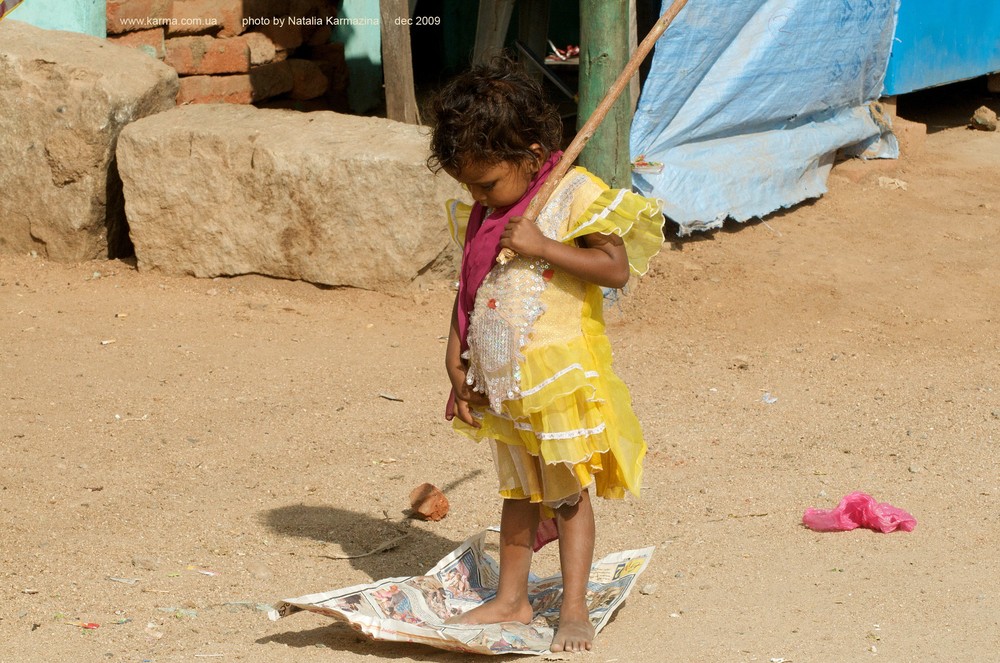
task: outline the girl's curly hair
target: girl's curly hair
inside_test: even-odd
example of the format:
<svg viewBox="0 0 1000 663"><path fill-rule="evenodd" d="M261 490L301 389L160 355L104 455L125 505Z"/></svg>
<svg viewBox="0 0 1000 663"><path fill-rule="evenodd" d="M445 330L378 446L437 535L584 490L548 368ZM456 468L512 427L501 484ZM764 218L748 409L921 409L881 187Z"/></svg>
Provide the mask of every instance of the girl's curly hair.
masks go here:
<svg viewBox="0 0 1000 663"><path fill-rule="evenodd" d="M431 103L430 112L434 126L431 142L431 154L426 163L434 173L441 170L460 171L464 164L472 162L491 164L507 161L521 165L534 161L536 156L529 147L536 142L549 153L559 148L562 136L562 121L555 106L547 101L541 85L526 74L520 66L507 55L494 57L488 64L478 65L454 78L439 91Z"/></svg>

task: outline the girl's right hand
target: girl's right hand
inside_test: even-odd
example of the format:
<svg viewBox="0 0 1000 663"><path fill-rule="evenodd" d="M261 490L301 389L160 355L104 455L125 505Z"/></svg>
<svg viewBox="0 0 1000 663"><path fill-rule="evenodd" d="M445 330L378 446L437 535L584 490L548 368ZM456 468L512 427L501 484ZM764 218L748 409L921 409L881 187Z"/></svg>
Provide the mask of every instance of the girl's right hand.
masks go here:
<svg viewBox="0 0 1000 663"><path fill-rule="evenodd" d="M474 428L480 428L481 425L472 414L472 409L470 402L456 397L455 402L454 415L458 417L464 423Z"/></svg>
<svg viewBox="0 0 1000 663"><path fill-rule="evenodd" d="M455 414L463 422L475 428L481 427L479 423L472 415L472 409L488 406L489 402L487 397L483 394L476 391L464 381L464 375L458 384L453 384L453 389L455 396Z"/></svg>

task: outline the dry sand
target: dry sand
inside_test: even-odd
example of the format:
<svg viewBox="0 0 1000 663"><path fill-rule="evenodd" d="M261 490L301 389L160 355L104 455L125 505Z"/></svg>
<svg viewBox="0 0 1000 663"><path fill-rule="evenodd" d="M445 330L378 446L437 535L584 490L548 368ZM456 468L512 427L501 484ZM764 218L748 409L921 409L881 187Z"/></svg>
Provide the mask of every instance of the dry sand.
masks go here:
<svg viewBox="0 0 1000 663"><path fill-rule="evenodd" d="M650 446L641 500L598 504L597 555L655 544L657 551L641 585L601 635L587 661L997 661L1000 605L998 452L1000 441L1000 134L970 131L944 113L919 117L932 123L923 153L890 163L847 163L835 169L827 196L765 220L666 243L649 276L607 314L618 371L629 385ZM498 521L499 507L488 449L455 435L441 417L447 382L441 363L452 294L447 279L431 279L398 296L254 277L200 280L139 272L124 261L62 266L27 256L0 258L0 661L266 661L270 663L391 660L452 662L470 658L417 646L369 642L317 615L300 614L272 624L257 605L390 576L421 573L468 535ZM919 522L914 533L813 533L799 524L805 507L828 507L857 489L911 511ZM453 508L442 522L404 524L410 489L426 480L444 488ZM324 556L365 552L408 526L410 535L391 551L347 562ZM556 569L554 545L538 556L539 571ZM880 176L906 182L906 190L881 187ZM92 631L67 622L99 623Z"/></svg>

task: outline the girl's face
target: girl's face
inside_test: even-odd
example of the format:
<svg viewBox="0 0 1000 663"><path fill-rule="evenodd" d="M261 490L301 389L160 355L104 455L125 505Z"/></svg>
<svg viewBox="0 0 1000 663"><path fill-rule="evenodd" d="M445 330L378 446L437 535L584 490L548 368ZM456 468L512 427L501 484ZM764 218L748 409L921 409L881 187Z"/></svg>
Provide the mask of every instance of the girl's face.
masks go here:
<svg viewBox="0 0 1000 663"><path fill-rule="evenodd" d="M491 164L468 162L458 172L448 171L451 176L465 186L476 201L489 208L502 208L512 205L522 198L538 170L539 159L535 163L521 164L507 161Z"/></svg>

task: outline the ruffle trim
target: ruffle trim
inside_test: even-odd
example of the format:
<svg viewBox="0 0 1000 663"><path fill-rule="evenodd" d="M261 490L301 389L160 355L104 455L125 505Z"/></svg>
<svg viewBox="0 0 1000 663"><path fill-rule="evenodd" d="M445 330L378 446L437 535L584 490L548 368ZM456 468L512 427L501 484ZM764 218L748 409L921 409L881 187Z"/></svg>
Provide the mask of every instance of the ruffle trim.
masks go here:
<svg viewBox="0 0 1000 663"><path fill-rule="evenodd" d="M557 239L564 243L592 233L617 234L625 243L631 271L640 276L648 272L649 262L662 248L664 219L661 200L641 196L626 189L611 189L599 178L582 167L577 167L564 178L561 186L571 178L583 174L603 191L587 206L585 211L570 223L568 233ZM450 199L445 203L450 237L455 244L462 247L473 207L457 199Z"/></svg>
<svg viewBox="0 0 1000 663"><path fill-rule="evenodd" d="M453 242L459 247L463 246L467 228L471 216L472 206L457 199L448 199L445 204L449 234Z"/></svg>
<svg viewBox="0 0 1000 663"><path fill-rule="evenodd" d="M625 243L631 272L640 276L648 272L649 262L662 248L664 220L661 201L641 196L625 189L608 189L605 183L584 169L576 168L605 190L588 206L583 214L573 221L566 235L560 238L563 243L593 233L618 235Z"/></svg>
<svg viewBox="0 0 1000 663"><path fill-rule="evenodd" d="M638 421L633 412L627 388L611 370L611 350L606 337L580 337L568 342L530 348L522 365L522 398L504 402L502 415L486 409L473 412L481 426L475 429L454 419L455 428L475 440L493 439L505 444L521 447L544 465L567 464L583 477L594 474L599 495L623 495L625 490L638 495L641 483L642 461L646 448Z"/></svg>

